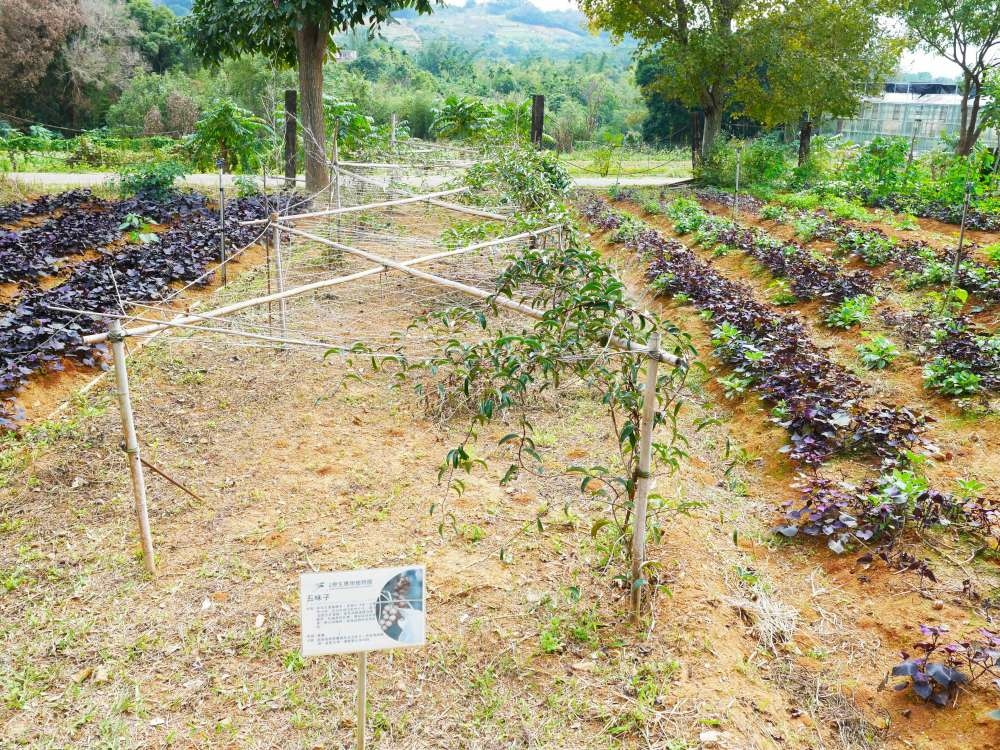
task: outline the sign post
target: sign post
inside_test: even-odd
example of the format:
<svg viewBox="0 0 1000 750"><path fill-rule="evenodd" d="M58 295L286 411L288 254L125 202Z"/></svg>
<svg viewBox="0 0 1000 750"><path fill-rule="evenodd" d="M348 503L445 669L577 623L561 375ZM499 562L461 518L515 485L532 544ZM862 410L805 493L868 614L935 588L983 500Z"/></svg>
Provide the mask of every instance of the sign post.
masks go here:
<svg viewBox="0 0 1000 750"><path fill-rule="evenodd" d="M358 654L356 747L364 750L366 743L367 703L367 657L369 651L421 646L426 643L425 598L425 570L423 566L334 572L304 573L300 575L300 607L303 656L354 653Z"/></svg>
<svg viewBox="0 0 1000 750"><path fill-rule="evenodd" d="M364 750L366 746L367 700L367 651L362 651L358 655L357 696L356 744L358 750Z"/></svg>

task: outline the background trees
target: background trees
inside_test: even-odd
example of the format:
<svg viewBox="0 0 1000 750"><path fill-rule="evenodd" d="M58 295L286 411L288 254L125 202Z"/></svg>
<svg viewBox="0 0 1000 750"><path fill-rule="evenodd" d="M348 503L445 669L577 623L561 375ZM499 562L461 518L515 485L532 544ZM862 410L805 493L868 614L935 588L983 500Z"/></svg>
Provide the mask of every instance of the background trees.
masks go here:
<svg viewBox="0 0 1000 750"><path fill-rule="evenodd" d="M812 123L823 117L847 117L857 113L865 82L878 84L893 72L902 46L901 40L888 38L881 30L884 20L875 15L869 0L812 0L773 10L775 17L756 26L753 47L759 62L754 70L736 77L734 98L740 113L770 128L804 121L800 133L800 161L808 155Z"/></svg>
<svg viewBox="0 0 1000 750"><path fill-rule="evenodd" d="M5 108L15 109L21 98L32 93L43 78L64 44L73 32L81 27L83 20L78 3L74 0L4 0L0 7L0 78L4 83L0 88L0 103Z"/></svg>
<svg viewBox="0 0 1000 750"><path fill-rule="evenodd" d="M849 113L857 106L864 84L889 71L898 51L884 41L873 4L852 0L796 0L784 4L771 0L721 0L707 4L688 0L665 3L655 0L581 0L581 7L594 24L620 37L631 35L638 39L643 56L643 91L703 111L705 119L702 150L708 152L717 138L727 111L743 112L770 125L797 121L804 108L815 114Z"/></svg>
<svg viewBox="0 0 1000 750"><path fill-rule="evenodd" d="M373 30L386 21L393 10L410 7L424 14L431 11L430 0L361 0L347 4L334 3L329 0L276 0L264 3L253 0L233 0L225 4L211 0L195 0L190 21L186 27L195 49L207 62L217 63L224 58L264 53L279 63L297 66L305 152L307 189L317 191L329 182L324 145L325 127L323 105L323 64L333 44L331 33L366 26Z"/></svg>
<svg viewBox="0 0 1000 750"><path fill-rule="evenodd" d="M938 54L956 64L962 70L960 90L963 95L959 136L955 148L958 155L969 155L985 127L980 117L983 86L991 71L1000 69L1000 0L902 0L900 14L913 36L922 47Z"/></svg>
<svg viewBox="0 0 1000 750"><path fill-rule="evenodd" d="M581 0L580 7L596 26L611 32L619 39L629 34L639 40L641 48L658 67L659 75L649 81L646 88L704 113L705 121L702 149L709 151L720 131L724 114L732 99L734 78L753 63L748 54L749 46L744 41L753 22L748 0L720 0L708 4L686 0L665 3L660 0Z"/></svg>

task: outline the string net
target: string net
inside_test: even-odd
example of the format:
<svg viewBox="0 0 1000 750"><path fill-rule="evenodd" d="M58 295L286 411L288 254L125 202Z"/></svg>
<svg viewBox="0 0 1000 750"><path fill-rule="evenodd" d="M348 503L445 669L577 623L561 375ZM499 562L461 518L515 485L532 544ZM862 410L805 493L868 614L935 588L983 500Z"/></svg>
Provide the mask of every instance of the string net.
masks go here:
<svg viewBox="0 0 1000 750"><path fill-rule="evenodd" d="M410 326L418 318L456 308L478 311L498 325L523 327L531 322L521 314L499 310L465 293L392 269L371 273L379 264L322 242L328 240L400 263L474 244L497 234L477 235L475 226L497 221L422 202L299 219L279 217L279 223L309 234L310 238L283 231L276 237L274 227L261 227L260 241L270 241L271 248L254 247L245 261L230 270L230 283L194 306L186 296L179 296L165 304L151 305L133 300L128 328L226 306L310 284L368 274L278 302L251 307L221 317L188 322L186 328L174 328L160 340L179 347L196 335L202 346L298 350L312 357L330 357L330 348L346 361L349 351L361 349L377 358L403 356L409 361L421 361L440 355L442 343L439 333L430 333L426 326ZM490 292L510 260L532 244L544 245L559 242L557 229L414 265L415 269ZM281 216L386 202L408 192L342 173L332 185L305 201L290 201ZM457 222L471 230L466 241L448 232ZM462 334L482 335L481 329Z"/></svg>

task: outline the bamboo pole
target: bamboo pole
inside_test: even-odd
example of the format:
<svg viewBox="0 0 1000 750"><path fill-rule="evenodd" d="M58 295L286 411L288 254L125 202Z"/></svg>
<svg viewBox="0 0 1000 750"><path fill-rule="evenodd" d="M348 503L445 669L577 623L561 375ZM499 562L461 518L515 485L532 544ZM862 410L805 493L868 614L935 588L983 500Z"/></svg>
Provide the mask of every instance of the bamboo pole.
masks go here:
<svg viewBox="0 0 1000 750"><path fill-rule="evenodd" d="M945 307L950 309L951 300L956 285L962 259L968 209L971 197L972 187L972 182L966 182L961 219L960 233L953 261L952 271L946 298Z"/></svg>
<svg viewBox="0 0 1000 750"><path fill-rule="evenodd" d="M284 280L281 245L281 229L278 223L278 215L276 212L271 214L271 222L273 226L273 240L276 274L276 286L280 296L284 291ZM282 337L286 336L287 332L287 309L285 297L281 296L279 298L279 325Z"/></svg>
<svg viewBox="0 0 1000 750"><path fill-rule="evenodd" d="M403 198L375 203L297 214L282 216L283 221L290 221L349 213L421 202L435 198L467 192L470 188L462 187L422 195L410 196ZM270 219L259 219L241 222L241 226L247 226L267 224Z"/></svg>
<svg viewBox="0 0 1000 750"><path fill-rule="evenodd" d="M128 456L135 510L137 517L145 567L151 575L156 575L154 552L149 523L145 483L131 402L125 357L124 334L120 319L112 321L109 339L112 343L113 361L116 383L116 395L118 400L125 442L125 451Z"/></svg>
<svg viewBox="0 0 1000 750"><path fill-rule="evenodd" d="M125 337L144 336L171 327L171 323L184 325L218 318L260 305L270 305L281 300L360 279L385 272L388 268L379 266L351 274L315 282L281 292L238 302L198 314L178 318L168 323L167 321L124 330ZM522 233L508 237L477 243L453 250L440 252L403 261L403 265L409 266L421 264L448 257L456 256L474 251L508 243L557 230L558 224L541 229ZM103 333L85 336L82 341L87 344L101 343L108 339L108 335Z"/></svg>
<svg viewBox="0 0 1000 750"><path fill-rule="evenodd" d="M476 208L437 199L427 199L427 202L433 205L451 210L494 220L505 221L510 217ZM347 170L341 169L341 173L354 179L383 189L389 192L403 193L413 195L409 192L397 187L393 187L385 182ZM349 163L341 162L341 165Z"/></svg>
<svg viewBox="0 0 1000 750"><path fill-rule="evenodd" d="M659 333L654 331L650 337L640 430L638 461L633 508L633 524L631 549L632 577L631 597L633 622L638 623L641 609L642 595L643 566L645 562L646 527L648 496L652 481L652 436L657 404L657 381L658 359L654 354L659 351Z"/></svg>
<svg viewBox="0 0 1000 750"><path fill-rule="evenodd" d="M50 309L102 319L127 320L151 323L161 327L156 333L173 328L196 332L215 333L248 339L307 347L321 348L347 355L361 355L365 357L396 358L396 354L383 354L364 351L356 351L351 347L313 339L285 338L236 329L207 326L179 322L175 320L163 322L139 316L127 316L123 314L80 310L58 306L50 306ZM122 335L130 336L125 330Z"/></svg>
<svg viewBox="0 0 1000 750"><path fill-rule="evenodd" d="M220 254L221 286L227 286L227 258L225 232L225 188L223 183L224 171L224 167L220 165L219 180L219 207L220 229Z"/></svg>
<svg viewBox="0 0 1000 750"><path fill-rule="evenodd" d="M340 243L291 227L282 227L283 231L337 248L385 267L401 271L407 274L475 297L539 320L544 318L544 312L501 295L446 278L412 268L400 262L357 248ZM646 347L614 335L608 335L607 342L621 350L647 354L657 360L678 366L684 364L684 359L658 349L651 355ZM532 238L537 237L537 233L531 233Z"/></svg>

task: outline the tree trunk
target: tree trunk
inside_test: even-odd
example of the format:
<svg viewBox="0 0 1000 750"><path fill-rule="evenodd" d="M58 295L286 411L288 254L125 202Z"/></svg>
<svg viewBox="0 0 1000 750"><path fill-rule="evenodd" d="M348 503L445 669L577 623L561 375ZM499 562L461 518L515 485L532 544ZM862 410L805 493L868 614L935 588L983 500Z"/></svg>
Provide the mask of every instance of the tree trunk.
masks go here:
<svg viewBox="0 0 1000 750"><path fill-rule="evenodd" d="M809 157L813 125L808 116L804 116L802 120L799 136L798 166L803 166Z"/></svg>
<svg viewBox="0 0 1000 750"><path fill-rule="evenodd" d="M305 162L306 189L311 192L318 192L327 186L330 182L325 150L325 122L323 106L323 65L329 41L329 20L321 24L305 22L295 33L298 62L298 75L301 103L301 121Z"/></svg>
<svg viewBox="0 0 1000 750"><path fill-rule="evenodd" d="M973 82L972 77L967 73L964 75L961 90L960 119L958 137L956 145L956 154L960 156L967 156L971 151L974 141L970 143L970 134L974 132L974 123L970 122L969 111L969 98Z"/></svg>
<svg viewBox="0 0 1000 750"><path fill-rule="evenodd" d="M690 113L691 147L692 145L692 166L695 170L700 167L702 160L702 154L701 150L703 137L703 117L700 111L695 110Z"/></svg>
<svg viewBox="0 0 1000 750"><path fill-rule="evenodd" d="M721 127L723 118L723 112L722 107L713 105L705 108L704 117L704 129L702 139L702 154L703 158L707 158L711 153L715 142L721 131Z"/></svg>

